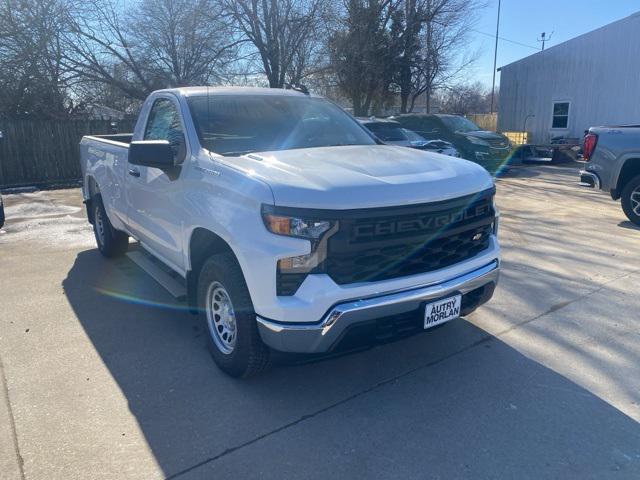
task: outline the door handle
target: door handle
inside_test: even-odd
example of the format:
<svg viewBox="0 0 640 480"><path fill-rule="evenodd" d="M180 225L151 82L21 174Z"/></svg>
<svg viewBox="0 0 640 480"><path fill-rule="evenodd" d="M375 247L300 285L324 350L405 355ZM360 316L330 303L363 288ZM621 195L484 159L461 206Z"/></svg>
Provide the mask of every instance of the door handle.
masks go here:
<svg viewBox="0 0 640 480"><path fill-rule="evenodd" d="M140 171L137 169L129 169L128 171L129 175L133 176L134 177L140 177Z"/></svg>

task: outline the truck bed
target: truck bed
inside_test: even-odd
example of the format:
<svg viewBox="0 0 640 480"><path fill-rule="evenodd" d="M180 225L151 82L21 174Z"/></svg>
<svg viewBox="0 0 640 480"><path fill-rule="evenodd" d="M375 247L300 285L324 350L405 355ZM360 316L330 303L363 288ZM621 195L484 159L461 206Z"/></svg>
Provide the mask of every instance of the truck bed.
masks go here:
<svg viewBox="0 0 640 480"><path fill-rule="evenodd" d="M112 142L121 143L127 145L131 143L133 134L131 133L120 133L118 134L96 135L89 135L88 137L94 138L100 140L104 140Z"/></svg>

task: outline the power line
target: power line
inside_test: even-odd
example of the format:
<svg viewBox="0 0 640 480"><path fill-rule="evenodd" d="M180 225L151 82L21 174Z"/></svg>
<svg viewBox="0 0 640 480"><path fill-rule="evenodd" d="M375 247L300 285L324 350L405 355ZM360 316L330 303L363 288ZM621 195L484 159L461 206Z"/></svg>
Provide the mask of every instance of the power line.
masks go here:
<svg viewBox="0 0 640 480"><path fill-rule="evenodd" d="M498 38L503 41L514 44L524 47L530 48L538 51L541 49L538 47L526 44L516 41L499 36ZM492 34L480 31L475 29L471 29L473 32L493 38L495 38L495 34Z"/></svg>
<svg viewBox="0 0 640 480"><path fill-rule="evenodd" d="M498 0L498 7L496 28L495 41L494 59L493 68L493 78L492 83L491 102L490 113L493 113L494 100L495 92L495 80L497 61L497 55L499 35L500 10L501 8L501 0Z"/></svg>

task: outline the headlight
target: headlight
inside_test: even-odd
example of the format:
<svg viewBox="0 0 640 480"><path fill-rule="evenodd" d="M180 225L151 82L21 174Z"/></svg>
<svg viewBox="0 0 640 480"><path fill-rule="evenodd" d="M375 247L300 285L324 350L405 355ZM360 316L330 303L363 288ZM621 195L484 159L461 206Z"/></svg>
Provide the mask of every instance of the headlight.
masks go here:
<svg viewBox="0 0 640 480"><path fill-rule="evenodd" d="M308 274L315 273L323 273L323 267L327 254L327 244L330 237L338 230L338 222L311 218L304 218L304 214L300 216L290 216L283 212L274 210L272 206L263 206L262 215L264 223L267 229L274 234L310 240L311 245L310 254L278 259L277 264L277 273L276 290L278 296L294 295Z"/></svg>
<svg viewBox="0 0 640 480"><path fill-rule="evenodd" d="M265 225L270 232L280 235L304 238L312 240L319 240L325 232L331 229L332 225L330 221L313 220L294 217L284 216L263 212L263 218Z"/></svg>
<svg viewBox="0 0 640 480"><path fill-rule="evenodd" d="M479 138L472 136L466 136L466 139L472 143L476 145L479 145L487 147L489 146L489 143Z"/></svg>

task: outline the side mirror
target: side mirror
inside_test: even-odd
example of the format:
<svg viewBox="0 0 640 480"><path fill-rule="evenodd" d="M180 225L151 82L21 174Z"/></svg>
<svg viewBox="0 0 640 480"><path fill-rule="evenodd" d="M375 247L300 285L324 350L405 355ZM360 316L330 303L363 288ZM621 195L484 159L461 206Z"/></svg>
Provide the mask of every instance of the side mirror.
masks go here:
<svg viewBox="0 0 640 480"><path fill-rule="evenodd" d="M134 141L130 143L128 157L129 164L165 169L172 168L176 165L173 150L170 144L167 140L147 140L143 141Z"/></svg>

